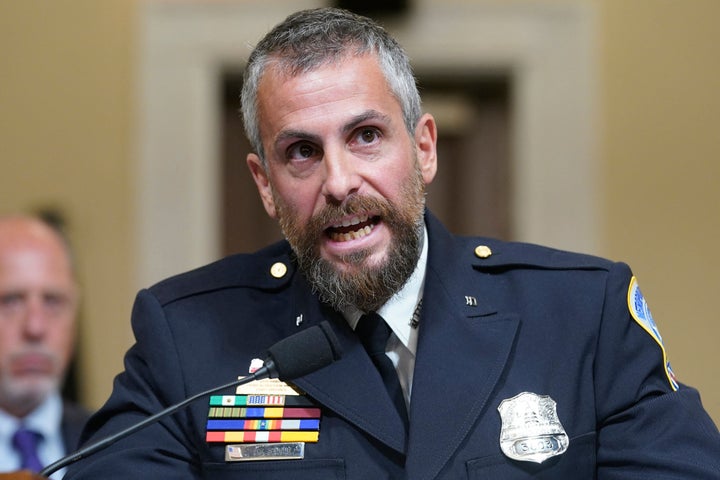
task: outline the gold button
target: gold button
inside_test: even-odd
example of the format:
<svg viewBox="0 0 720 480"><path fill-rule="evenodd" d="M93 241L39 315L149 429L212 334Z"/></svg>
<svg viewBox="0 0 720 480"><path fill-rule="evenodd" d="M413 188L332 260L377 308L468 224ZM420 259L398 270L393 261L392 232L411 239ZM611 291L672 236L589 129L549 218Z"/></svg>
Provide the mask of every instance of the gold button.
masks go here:
<svg viewBox="0 0 720 480"><path fill-rule="evenodd" d="M486 259L492 255L492 251L488 246L484 245L480 245L475 248L474 252L476 256L482 259Z"/></svg>
<svg viewBox="0 0 720 480"><path fill-rule="evenodd" d="M277 262L272 265L272 266L270 270L271 275L275 278L282 278L286 274L288 269L286 265L281 262Z"/></svg>

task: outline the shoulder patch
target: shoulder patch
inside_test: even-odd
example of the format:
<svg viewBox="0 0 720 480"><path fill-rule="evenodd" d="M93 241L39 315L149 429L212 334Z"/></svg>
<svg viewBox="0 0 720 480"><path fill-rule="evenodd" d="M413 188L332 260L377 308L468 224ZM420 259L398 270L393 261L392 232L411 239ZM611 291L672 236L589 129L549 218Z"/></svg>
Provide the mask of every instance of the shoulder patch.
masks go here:
<svg viewBox="0 0 720 480"><path fill-rule="evenodd" d="M650 312L649 307L639 287L636 277L633 276L629 285L627 298L629 310L634 320L657 342L661 349L663 354L663 360L667 378L674 391L679 389L678 383L667 358L667 354L658 328L654 321Z"/></svg>

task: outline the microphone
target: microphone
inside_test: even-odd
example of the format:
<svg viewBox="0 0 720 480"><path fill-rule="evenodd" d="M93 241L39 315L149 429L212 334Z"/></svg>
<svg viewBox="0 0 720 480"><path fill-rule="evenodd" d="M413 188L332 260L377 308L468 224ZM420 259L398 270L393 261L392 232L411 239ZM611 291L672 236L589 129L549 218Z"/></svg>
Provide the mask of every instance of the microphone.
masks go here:
<svg viewBox="0 0 720 480"><path fill-rule="evenodd" d="M196 394L106 438L102 439L56 461L39 472L40 476L47 477L58 470L107 447L133 433L146 427L183 408L195 400L227 388L241 385L266 378L278 378L282 380L291 380L311 373L322 368L339 359L342 354L340 343L326 320L319 324L280 340L270 347L263 366L250 375L226 384Z"/></svg>

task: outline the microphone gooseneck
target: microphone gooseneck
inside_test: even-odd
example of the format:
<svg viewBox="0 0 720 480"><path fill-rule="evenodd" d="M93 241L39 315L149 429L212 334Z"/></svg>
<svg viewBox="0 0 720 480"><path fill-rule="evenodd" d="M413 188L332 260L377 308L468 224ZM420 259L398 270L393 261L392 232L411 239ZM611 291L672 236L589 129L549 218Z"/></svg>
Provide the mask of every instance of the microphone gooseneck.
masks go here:
<svg viewBox="0 0 720 480"><path fill-rule="evenodd" d="M268 349L268 354L263 366L250 375L234 381L196 394L108 437L104 438L54 462L40 471L39 475L45 477L81 459L105 448L125 437L154 423L167 416L183 408L197 399L228 388L245 384L266 378L278 378L282 380L292 380L311 373L339 359L341 355L340 345L328 322L324 321L320 324L304 330L279 341Z"/></svg>

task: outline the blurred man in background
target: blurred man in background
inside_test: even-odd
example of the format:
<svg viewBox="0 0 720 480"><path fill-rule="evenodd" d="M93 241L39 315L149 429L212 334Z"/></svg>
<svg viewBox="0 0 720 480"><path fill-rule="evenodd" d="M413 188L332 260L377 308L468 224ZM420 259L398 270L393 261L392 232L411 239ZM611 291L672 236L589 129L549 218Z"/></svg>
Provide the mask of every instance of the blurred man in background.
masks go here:
<svg viewBox="0 0 720 480"><path fill-rule="evenodd" d="M69 247L61 233L42 220L32 217L0 217L0 471L26 469L37 471L75 448L88 414L82 407L61 400L60 389L74 348L76 319L78 307L78 289Z"/></svg>

